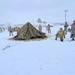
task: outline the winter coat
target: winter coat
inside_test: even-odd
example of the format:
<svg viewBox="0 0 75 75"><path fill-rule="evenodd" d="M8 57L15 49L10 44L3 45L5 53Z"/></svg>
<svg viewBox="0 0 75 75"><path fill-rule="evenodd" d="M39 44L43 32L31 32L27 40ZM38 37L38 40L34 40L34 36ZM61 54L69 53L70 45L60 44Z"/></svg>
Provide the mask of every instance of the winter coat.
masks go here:
<svg viewBox="0 0 75 75"><path fill-rule="evenodd" d="M40 32L41 30L42 32L42 26L40 24L38 28Z"/></svg>
<svg viewBox="0 0 75 75"><path fill-rule="evenodd" d="M64 28L65 36L67 34L68 24L65 24Z"/></svg>
<svg viewBox="0 0 75 75"><path fill-rule="evenodd" d="M71 30L71 38L74 38L75 36L75 25L72 25Z"/></svg>
<svg viewBox="0 0 75 75"><path fill-rule="evenodd" d="M8 27L8 31L11 32L15 31L14 30L14 28L10 27Z"/></svg>
<svg viewBox="0 0 75 75"><path fill-rule="evenodd" d="M0 27L0 32L2 32L2 27Z"/></svg>
<svg viewBox="0 0 75 75"><path fill-rule="evenodd" d="M48 25L47 28L47 30L50 30L50 25Z"/></svg>
<svg viewBox="0 0 75 75"><path fill-rule="evenodd" d="M56 35L56 37L63 38L65 36L64 31L65 30L59 30Z"/></svg>
<svg viewBox="0 0 75 75"><path fill-rule="evenodd" d="M50 25L49 24L46 28L46 30L49 32L47 33L51 33Z"/></svg>

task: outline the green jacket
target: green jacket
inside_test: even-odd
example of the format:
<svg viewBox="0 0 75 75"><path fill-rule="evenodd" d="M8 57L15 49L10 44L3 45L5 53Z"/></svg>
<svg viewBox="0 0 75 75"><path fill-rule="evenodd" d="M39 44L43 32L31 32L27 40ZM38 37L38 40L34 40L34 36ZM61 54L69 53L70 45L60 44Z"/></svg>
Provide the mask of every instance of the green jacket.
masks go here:
<svg viewBox="0 0 75 75"><path fill-rule="evenodd" d="M65 36L64 31L65 30L59 30L56 35L57 37L62 38Z"/></svg>

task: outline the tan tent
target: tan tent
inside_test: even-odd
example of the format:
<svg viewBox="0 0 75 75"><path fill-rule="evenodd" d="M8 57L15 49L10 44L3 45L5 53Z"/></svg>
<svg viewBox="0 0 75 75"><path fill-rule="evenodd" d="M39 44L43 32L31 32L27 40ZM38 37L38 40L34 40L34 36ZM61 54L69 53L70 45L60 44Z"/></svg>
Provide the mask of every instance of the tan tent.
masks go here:
<svg viewBox="0 0 75 75"><path fill-rule="evenodd" d="M16 40L26 40L33 39L40 38L44 39L46 36L44 35L46 34L36 29L31 23L28 22L22 27L21 28L17 33L17 35L13 38Z"/></svg>

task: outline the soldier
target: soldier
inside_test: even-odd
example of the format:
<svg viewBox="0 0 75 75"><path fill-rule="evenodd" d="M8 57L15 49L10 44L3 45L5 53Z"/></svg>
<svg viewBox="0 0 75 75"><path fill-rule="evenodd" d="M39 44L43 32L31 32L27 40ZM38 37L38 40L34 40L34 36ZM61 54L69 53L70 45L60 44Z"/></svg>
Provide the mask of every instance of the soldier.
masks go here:
<svg viewBox="0 0 75 75"><path fill-rule="evenodd" d="M66 21L65 23L64 30L66 36L67 33L68 25Z"/></svg>
<svg viewBox="0 0 75 75"><path fill-rule="evenodd" d="M57 32L55 40L57 40L57 38L60 38L60 41L62 41L62 43L65 37L64 31L61 27L60 30Z"/></svg>
<svg viewBox="0 0 75 75"><path fill-rule="evenodd" d="M10 25L8 28L9 34L10 37L12 35L13 37L13 29Z"/></svg>
<svg viewBox="0 0 75 75"><path fill-rule="evenodd" d="M42 26L40 24L38 28L40 32L41 30L42 32Z"/></svg>
<svg viewBox="0 0 75 75"><path fill-rule="evenodd" d="M0 32L2 32L2 27L0 27Z"/></svg>
<svg viewBox="0 0 75 75"><path fill-rule="evenodd" d="M5 31L5 28L3 26L3 31Z"/></svg>
<svg viewBox="0 0 75 75"><path fill-rule="evenodd" d="M71 40L74 41L75 35L75 21L73 21L73 23L71 27L71 36L69 36L73 39Z"/></svg>
<svg viewBox="0 0 75 75"><path fill-rule="evenodd" d="M49 32L47 33L51 33L50 25L48 23L47 29L45 29Z"/></svg>

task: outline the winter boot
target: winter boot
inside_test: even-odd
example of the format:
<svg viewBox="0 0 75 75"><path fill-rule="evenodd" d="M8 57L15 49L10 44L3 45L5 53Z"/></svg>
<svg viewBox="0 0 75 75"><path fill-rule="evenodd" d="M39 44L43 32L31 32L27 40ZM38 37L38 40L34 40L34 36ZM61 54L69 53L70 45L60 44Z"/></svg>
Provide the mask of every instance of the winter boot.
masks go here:
<svg viewBox="0 0 75 75"><path fill-rule="evenodd" d="M57 40L57 37L54 39Z"/></svg>
<svg viewBox="0 0 75 75"><path fill-rule="evenodd" d="M63 42L63 39L59 40L62 42Z"/></svg>
<svg viewBox="0 0 75 75"><path fill-rule="evenodd" d="M74 41L74 39L71 40Z"/></svg>

